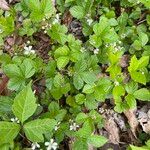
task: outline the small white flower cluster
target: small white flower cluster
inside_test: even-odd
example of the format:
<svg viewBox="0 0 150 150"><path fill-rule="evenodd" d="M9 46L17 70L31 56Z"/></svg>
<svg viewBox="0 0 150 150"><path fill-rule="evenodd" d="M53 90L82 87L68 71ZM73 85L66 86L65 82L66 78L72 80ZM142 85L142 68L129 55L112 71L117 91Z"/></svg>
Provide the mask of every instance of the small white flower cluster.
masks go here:
<svg viewBox="0 0 150 150"><path fill-rule="evenodd" d="M80 52L84 53L86 50L83 46L80 50Z"/></svg>
<svg viewBox="0 0 150 150"><path fill-rule="evenodd" d="M0 33L3 33L3 31L4 30L0 29Z"/></svg>
<svg viewBox="0 0 150 150"><path fill-rule="evenodd" d="M30 41L27 41L27 44L25 44L24 49L24 54L26 55L35 54L35 50L32 49L32 46L28 45L30 44Z"/></svg>
<svg viewBox="0 0 150 150"><path fill-rule="evenodd" d="M121 39L124 39L126 36L126 34L121 34Z"/></svg>
<svg viewBox="0 0 150 150"><path fill-rule="evenodd" d="M34 143L32 143L31 148L33 150L34 150L41 147L40 146L37 142Z"/></svg>
<svg viewBox="0 0 150 150"><path fill-rule="evenodd" d="M142 71L141 73L144 75L145 73Z"/></svg>
<svg viewBox="0 0 150 150"><path fill-rule="evenodd" d="M69 120L70 124L71 124L70 127L70 131L76 131L79 127L80 126L76 124L73 120Z"/></svg>
<svg viewBox="0 0 150 150"><path fill-rule="evenodd" d="M56 132L58 130L60 126L59 126L61 122L58 122L54 129Z"/></svg>
<svg viewBox="0 0 150 150"><path fill-rule="evenodd" d="M16 117L17 118L12 118L10 119L11 121L16 123L20 123L19 119Z"/></svg>
<svg viewBox="0 0 150 150"><path fill-rule="evenodd" d="M51 28L51 24L47 22L49 21L47 20L49 20L51 15L50 14L46 14L44 18L42 20L44 23L44 25L42 25L42 29L43 29L45 34L46 34L48 29ZM46 23L46 24L45 25L45 23Z"/></svg>
<svg viewBox="0 0 150 150"><path fill-rule="evenodd" d="M114 82L115 86L119 86L119 82L117 81Z"/></svg>
<svg viewBox="0 0 150 150"><path fill-rule="evenodd" d="M56 24L60 22L60 17L61 13L60 13L56 14L56 15L52 23L52 24Z"/></svg>
<svg viewBox="0 0 150 150"><path fill-rule="evenodd" d="M56 150L58 148L58 144L53 140L55 139L51 139L50 142L45 142L45 146L47 147L47 150Z"/></svg>
<svg viewBox="0 0 150 150"><path fill-rule="evenodd" d="M45 34L46 34L48 29L51 28L51 24L47 23L46 24L42 26L42 30L43 29Z"/></svg>
<svg viewBox="0 0 150 150"><path fill-rule="evenodd" d="M90 16L90 14L87 14L86 18L85 18L89 26L93 23L93 20Z"/></svg>
<svg viewBox="0 0 150 150"><path fill-rule="evenodd" d="M116 42L109 44L106 45L106 47L112 46L114 50L113 52L115 53L122 50L123 47L120 46L121 42L122 41L118 41L116 44Z"/></svg>
<svg viewBox="0 0 150 150"><path fill-rule="evenodd" d="M97 48L95 49L94 50L94 54L98 54L99 53L99 49Z"/></svg>

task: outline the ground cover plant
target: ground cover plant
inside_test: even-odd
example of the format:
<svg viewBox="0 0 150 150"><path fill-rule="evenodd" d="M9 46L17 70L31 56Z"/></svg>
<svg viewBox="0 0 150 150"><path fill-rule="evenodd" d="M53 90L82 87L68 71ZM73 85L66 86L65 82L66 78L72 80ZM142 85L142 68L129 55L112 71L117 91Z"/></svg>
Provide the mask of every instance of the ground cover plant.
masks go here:
<svg viewBox="0 0 150 150"><path fill-rule="evenodd" d="M150 52L150 0L7 0L1 0L0 3L0 150L62 150L141 150L150 150L150 66L149 62Z"/></svg>

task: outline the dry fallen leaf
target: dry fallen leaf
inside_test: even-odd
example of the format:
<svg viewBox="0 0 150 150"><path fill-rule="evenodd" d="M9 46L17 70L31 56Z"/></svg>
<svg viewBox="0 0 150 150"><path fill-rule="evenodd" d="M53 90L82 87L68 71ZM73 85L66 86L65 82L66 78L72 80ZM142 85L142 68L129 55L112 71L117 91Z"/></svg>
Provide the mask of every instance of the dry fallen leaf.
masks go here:
<svg viewBox="0 0 150 150"><path fill-rule="evenodd" d="M138 111L138 120L144 132L148 133L149 135L150 133L150 110L146 107L148 106L144 106L139 110Z"/></svg>
<svg viewBox="0 0 150 150"><path fill-rule="evenodd" d="M116 144L118 144L120 140L119 139L119 130L116 123L115 123L113 118L108 118L110 119L106 120L104 128L105 128L109 135L109 139L111 143Z"/></svg>
<svg viewBox="0 0 150 150"><path fill-rule="evenodd" d="M135 137L136 137L136 133L139 122L138 121L135 114L135 110L131 109L128 110L124 113L128 120L128 122L131 128L131 130Z"/></svg>
<svg viewBox="0 0 150 150"><path fill-rule="evenodd" d="M7 2L4 0L0 0L0 8L5 11L10 9Z"/></svg>

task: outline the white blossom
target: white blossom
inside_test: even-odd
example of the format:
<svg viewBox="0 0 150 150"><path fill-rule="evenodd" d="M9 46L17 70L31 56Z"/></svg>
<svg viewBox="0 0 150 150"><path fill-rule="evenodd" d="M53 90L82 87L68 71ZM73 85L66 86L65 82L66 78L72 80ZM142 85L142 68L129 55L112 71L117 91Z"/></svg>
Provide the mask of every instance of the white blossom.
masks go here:
<svg viewBox="0 0 150 150"><path fill-rule="evenodd" d="M3 31L4 30L0 29L0 33L3 33Z"/></svg>
<svg viewBox="0 0 150 150"><path fill-rule="evenodd" d="M119 86L119 82L117 81L114 82L115 86Z"/></svg>
<svg viewBox="0 0 150 150"><path fill-rule="evenodd" d="M59 17L60 14L56 14L55 18L52 23L53 24L59 23L60 20Z"/></svg>
<svg viewBox="0 0 150 150"><path fill-rule="evenodd" d="M144 72L141 73L144 75Z"/></svg>
<svg viewBox="0 0 150 150"><path fill-rule="evenodd" d="M43 17L42 21L46 21L45 17L44 19Z"/></svg>
<svg viewBox="0 0 150 150"><path fill-rule="evenodd" d="M9 119L13 122L20 123L19 119L17 118L18 117L14 118Z"/></svg>
<svg viewBox="0 0 150 150"><path fill-rule="evenodd" d="M99 50L97 47L95 50L94 48L94 54L98 54Z"/></svg>
<svg viewBox="0 0 150 150"><path fill-rule="evenodd" d="M90 27L91 23L92 25L93 19L87 19L87 22Z"/></svg>
<svg viewBox="0 0 150 150"><path fill-rule="evenodd" d="M51 139L50 142L45 142L45 146L47 147L47 150L56 150L58 148L58 144L53 140L55 139Z"/></svg>
<svg viewBox="0 0 150 150"><path fill-rule="evenodd" d="M40 145L36 142L34 143L32 143L31 148L33 150L37 149L35 148L40 148Z"/></svg>
<svg viewBox="0 0 150 150"><path fill-rule="evenodd" d="M60 126L59 127L60 123L61 122L58 122L54 129L56 132L58 130Z"/></svg>
<svg viewBox="0 0 150 150"><path fill-rule="evenodd" d="M75 122L71 124L70 127L71 132L73 130L74 131L78 130L76 129L79 128L79 124L78 126Z"/></svg>
<svg viewBox="0 0 150 150"><path fill-rule="evenodd" d="M27 43L28 44L32 43L28 40Z"/></svg>
<svg viewBox="0 0 150 150"><path fill-rule="evenodd" d="M25 46L24 49L24 54L27 55L31 54L35 54L35 50L32 49L32 46Z"/></svg>
<svg viewBox="0 0 150 150"><path fill-rule="evenodd" d="M47 32L45 29L44 31L45 35Z"/></svg>

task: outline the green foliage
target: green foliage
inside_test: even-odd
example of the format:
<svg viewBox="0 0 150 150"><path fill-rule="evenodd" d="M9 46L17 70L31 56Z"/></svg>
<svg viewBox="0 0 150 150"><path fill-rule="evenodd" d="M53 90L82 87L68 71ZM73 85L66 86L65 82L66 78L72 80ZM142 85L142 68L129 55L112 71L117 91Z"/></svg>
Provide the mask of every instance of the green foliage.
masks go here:
<svg viewBox="0 0 150 150"><path fill-rule="evenodd" d="M1 135L0 140L0 144L12 142L17 135L18 135L20 128L20 126L18 124L14 123L7 122L3 121L4 122L0 122L0 133Z"/></svg>
<svg viewBox="0 0 150 150"><path fill-rule="evenodd" d="M31 116L32 116L36 109L37 108L36 99L33 92L32 92L31 88L31 84L29 84L15 97L14 102L12 106L13 112L17 118L22 122L20 123L24 123L24 121L25 121Z"/></svg>
<svg viewBox="0 0 150 150"><path fill-rule="evenodd" d="M53 143L58 149L57 142L61 150L62 145L66 145L66 141L74 141L69 146L74 150L88 150L90 146L96 148L100 148L109 141L103 136L99 135L97 131L104 127L104 122L109 118L100 115L99 108L107 107L112 109L118 113L124 113L128 110L132 109L137 110L142 105L150 101L150 66L149 62L150 52L150 32L150 17L149 13L150 3L146 0L108 0L58 0L54 3L50 0L23 0L15 3L11 2L9 11L0 10L0 81L2 79L0 90L0 108L0 149L12 149L10 150L28 149L38 143L41 149L48 149L44 146ZM149 140L144 147L137 147L129 144L129 149L149 149Z"/></svg>
<svg viewBox="0 0 150 150"><path fill-rule="evenodd" d="M56 121L52 119L36 119L38 120L31 121L25 124L24 126L24 130L27 137L27 138L33 142L44 142L43 134L47 133L48 132L52 132L52 131L54 128L56 124Z"/></svg>

